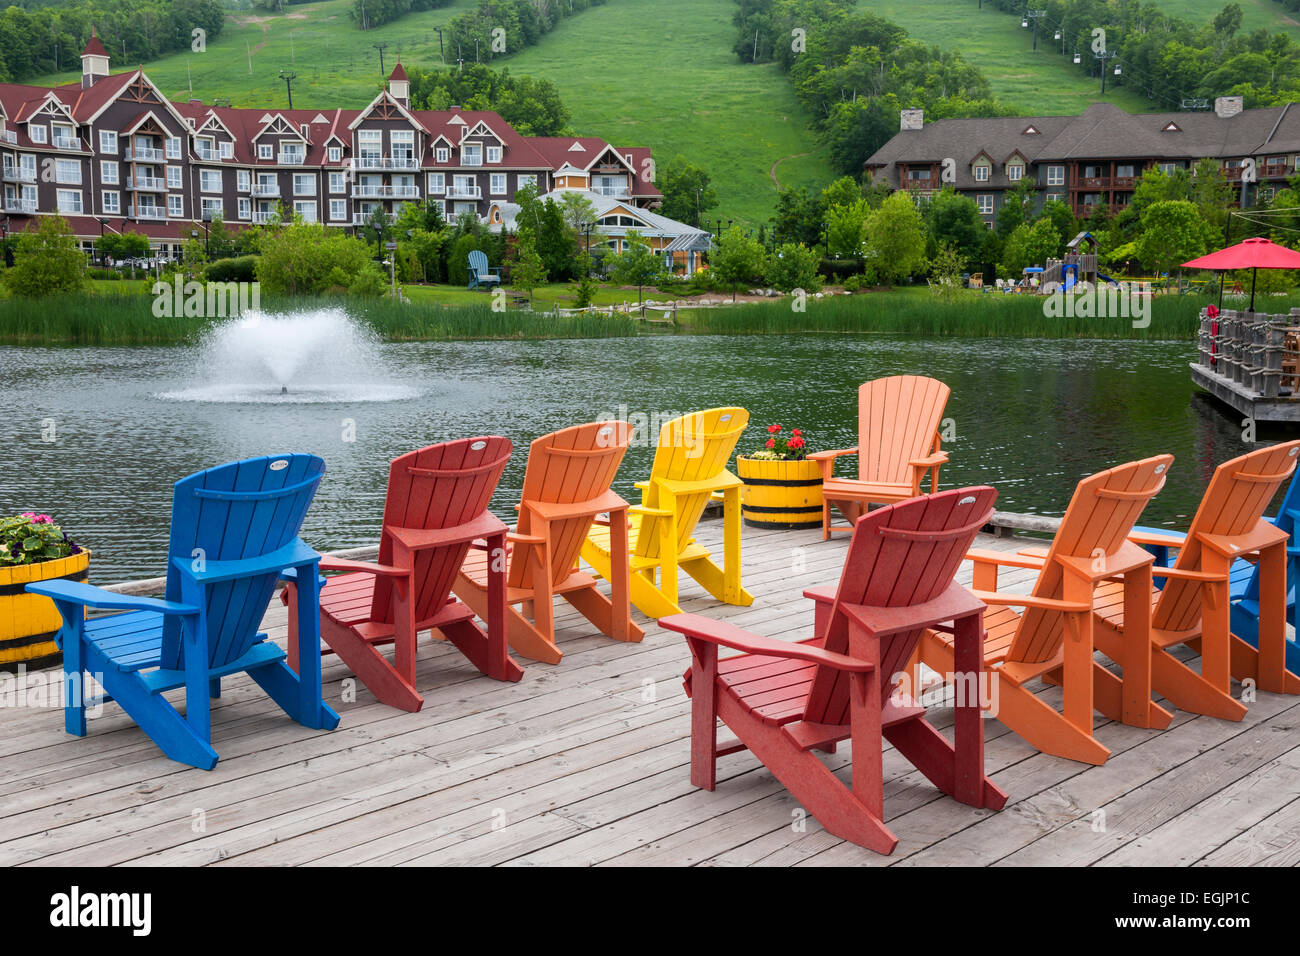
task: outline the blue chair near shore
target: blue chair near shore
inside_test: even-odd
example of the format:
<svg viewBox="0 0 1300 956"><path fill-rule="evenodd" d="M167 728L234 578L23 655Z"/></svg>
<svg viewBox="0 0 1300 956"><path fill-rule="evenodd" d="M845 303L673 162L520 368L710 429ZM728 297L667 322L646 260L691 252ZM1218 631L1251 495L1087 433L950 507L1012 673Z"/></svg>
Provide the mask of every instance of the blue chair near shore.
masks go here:
<svg viewBox="0 0 1300 956"><path fill-rule="evenodd" d="M340 718L321 698L320 653L302 654L298 674L286 666L285 652L257 630L279 578L296 582L299 641L319 647L320 556L297 536L324 471L324 461L315 455L295 454L250 459L207 469L175 484L164 600L120 594L82 583L54 581L28 585L26 590L52 598L64 619L57 638L65 659L65 727L70 734L85 736L87 707L115 700L172 760L211 770L219 758L211 743L210 698L219 697L221 677L246 671L291 718L312 729L334 729ZM104 697L93 701L84 693L88 673L104 687ZM162 693L184 687L184 716ZM86 619L84 607L123 613Z"/></svg>
<svg viewBox="0 0 1300 956"><path fill-rule="evenodd" d="M499 275L491 272L486 254L480 250L471 250L468 255L468 272L469 280L468 289L473 290L491 285L499 285L501 280Z"/></svg>
<svg viewBox="0 0 1300 956"><path fill-rule="evenodd" d="M1239 557L1231 566L1229 590L1231 604L1230 621L1231 632L1258 650L1259 641L1259 610L1260 584L1258 568L1254 562ZM1291 537L1287 544L1287 577L1286 622L1294 628L1296 622L1296 597L1297 583L1300 579L1300 541L1297 537L1297 527L1300 522L1300 471L1289 485L1277 514L1268 520ZM1162 528L1138 527L1133 531L1141 537L1140 543L1154 554L1156 567L1170 567L1183 540L1183 534ZM1285 648L1285 666L1288 671L1300 675L1300 645L1293 634L1288 638ZM1157 586L1163 586L1165 579L1156 578ZM1168 543L1160 542L1158 538L1168 538Z"/></svg>

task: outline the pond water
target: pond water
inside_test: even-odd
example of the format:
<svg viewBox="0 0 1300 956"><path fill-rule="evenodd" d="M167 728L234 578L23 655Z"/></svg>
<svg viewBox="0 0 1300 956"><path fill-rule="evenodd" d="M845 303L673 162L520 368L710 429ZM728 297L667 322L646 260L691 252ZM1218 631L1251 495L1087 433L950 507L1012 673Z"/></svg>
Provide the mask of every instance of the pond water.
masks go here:
<svg viewBox="0 0 1300 956"><path fill-rule="evenodd" d="M987 483L999 489L1002 510L1060 515L1078 478L1131 459L1169 451L1177 457L1166 488L1147 511L1144 523L1185 526L1215 465L1246 450L1239 425L1194 391L1186 365L1195 353L1191 343L1073 341L917 340L876 336L701 337L664 335L625 340L374 344L371 391L356 397L400 397L391 401L193 401L196 381L206 378L204 353L188 348L0 349L0 515L29 510L51 513L76 540L94 550L93 579L101 583L162 574L173 482L198 469L253 455L301 451L321 454L328 469L304 529L305 540L324 551L377 541L389 459L406 451L444 439L495 433L511 437L517 448L492 507L512 520L531 438L598 417L638 414L655 417L733 403L749 408L752 425L739 448L761 448L768 423L803 428L812 449L843 448L856 443L856 387L865 380L897 373L927 374L947 382L954 392L947 410L956 427L942 486ZM647 474L653 447L631 448L616 488L636 501L632 483Z"/></svg>

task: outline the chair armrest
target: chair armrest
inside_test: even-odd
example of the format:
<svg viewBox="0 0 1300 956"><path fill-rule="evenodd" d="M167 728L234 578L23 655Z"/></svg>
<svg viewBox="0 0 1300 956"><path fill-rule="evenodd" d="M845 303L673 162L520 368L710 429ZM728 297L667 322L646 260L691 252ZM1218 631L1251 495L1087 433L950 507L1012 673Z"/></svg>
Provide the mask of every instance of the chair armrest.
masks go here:
<svg viewBox="0 0 1300 956"><path fill-rule="evenodd" d="M657 620L662 627L679 632L688 637L750 653L805 661L828 666L851 673L869 673L875 670L875 663L828 651L818 647L769 638L740 629L726 622L691 614L675 614Z"/></svg>
<svg viewBox="0 0 1300 956"><path fill-rule="evenodd" d="M972 589L970 593L988 605L1019 607L1067 612L1088 612L1093 609L1089 603L1067 601L1026 595L1009 594Z"/></svg>
<svg viewBox="0 0 1300 956"><path fill-rule="evenodd" d="M326 556L322 558L319 568L322 572L334 571L341 572L354 572L367 573L384 577L408 577L411 573L411 569L375 563L336 558Z"/></svg>
<svg viewBox="0 0 1300 956"><path fill-rule="evenodd" d="M1025 555L981 549L970 549L965 558L976 563L992 564L1034 570L1040 570L1044 564L1043 559Z"/></svg>
<svg viewBox="0 0 1300 956"><path fill-rule="evenodd" d="M652 477L651 481L673 495L686 495L704 492L716 492L743 485L743 481L730 472L724 469L711 478L694 481L685 481Z"/></svg>
<svg viewBox="0 0 1300 956"><path fill-rule="evenodd" d="M391 526L383 530L410 551L418 551L471 542L475 539L503 533L507 527L500 519L488 512L485 512L463 524L443 529L416 529Z"/></svg>
<svg viewBox="0 0 1300 956"><path fill-rule="evenodd" d="M828 604L834 602L836 596L837 586L833 585L822 586L806 589L802 592L804 597L808 598L818 603Z"/></svg>
<svg viewBox="0 0 1300 956"><path fill-rule="evenodd" d="M828 450L810 453L805 457L809 460L820 461L831 461L839 457L858 454L858 449L855 445L853 448L838 450Z"/></svg>
<svg viewBox="0 0 1300 956"><path fill-rule="evenodd" d="M668 518L673 516L674 512L670 510L648 507L639 505L628 507L628 514L638 514L646 516Z"/></svg>
<svg viewBox="0 0 1300 956"><path fill-rule="evenodd" d="M909 461L909 465L914 469L925 470L929 468L947 463L949 460L947 453L940 451L928 456Z"/></svg>
<svg viewBox="0 0 1300 956"><path fill-rule="evenodd" d="M516 532L508 532L505 539L510 543L535 545L540 546L546 544L548 539L544 536L530 535L523 534Z"/></svg>
<svg viewBox="0 0 1300 956"><path fill-rule="evenodd" d="M1186 534L1176 531L1162 532L1155 529L1135 528L1127 536L1128 540L1140 545L1153 545L1180 548L1185 544Z"/></svg>
<svg viewBox="0 0 1300 956"><path fill-rule="evenodd" d="M54 580L28 584L24 589L29 593L39 594L60 601L64 601L98 609L121 611L150 611L172 615L189 615L199 613L200 608L190 605L141 596L119 594L86 583L63 580Z"/></svg>
<svg viewBox="0 0 1300 956"><path fill-rule="evenodd" d="M202 571L195 568L196 559L174 555L171 562L184 576L201 584L210 584L274 572L279 573L288 568L317 563L321 555L300 539L295 539L288 544L265 555L255 558L224 560L206 560L202 562Z"/></svg>
<svg viewBox="0 0 1300 956"><path fill-rule="evenodd" d="M1218 583L1230 581L1230 573L1217 574L1201 571L1194 571L1169 567L1154 566L1151 573L1153 577L1163 577L1210 583Z"/></svg>

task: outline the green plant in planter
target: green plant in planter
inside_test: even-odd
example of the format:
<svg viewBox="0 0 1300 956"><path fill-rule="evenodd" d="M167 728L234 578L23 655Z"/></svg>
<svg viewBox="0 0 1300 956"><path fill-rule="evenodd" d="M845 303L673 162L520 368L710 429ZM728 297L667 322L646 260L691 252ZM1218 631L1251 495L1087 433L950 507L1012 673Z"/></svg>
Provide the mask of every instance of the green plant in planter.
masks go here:
<svg viewBox="0 0 1300 956"><path fill-rule="evenodd" d="M82 551L81 547L71 541L49 515L27 512L17 516L0 518L0 566L27 565L63 558Z"/></svg>
<svg viewBox="0 0 1300 956"><path fill-rule="evenodd" d="M757 460L786 461L802 461L807 457L808 449L801 429L796 428L792 429L789 438L785 437L783 426L774 423L767 428L770 436L763 449L744 456L750 459Z"/></svg>

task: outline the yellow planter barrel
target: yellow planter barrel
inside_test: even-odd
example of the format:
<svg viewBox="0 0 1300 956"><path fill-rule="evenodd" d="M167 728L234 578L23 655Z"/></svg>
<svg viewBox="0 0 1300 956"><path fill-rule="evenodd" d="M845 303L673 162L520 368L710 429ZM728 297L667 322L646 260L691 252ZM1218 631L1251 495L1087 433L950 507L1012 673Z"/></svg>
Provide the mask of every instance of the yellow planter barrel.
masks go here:
<svg viewBox="0 0 1300 956"><path fill-rule="evenodd" d="M744 483L742 495L742 518L749 526L778 529L821 527L823 501L821 472L816 462L768 460L737 457L737 473Z"/></svg>
<svg viewBox="0 0 1300 956"><path fill-rule="evenodd" d="M84 550L68 557L34 564L0 567L0 670L15 671L20 664L30 669L53 665L60 660L60 651L53 639L63 620L52 600L45 597L26 593L24 589L28 583L58 579L87 581L90 551Z"/></svg>

